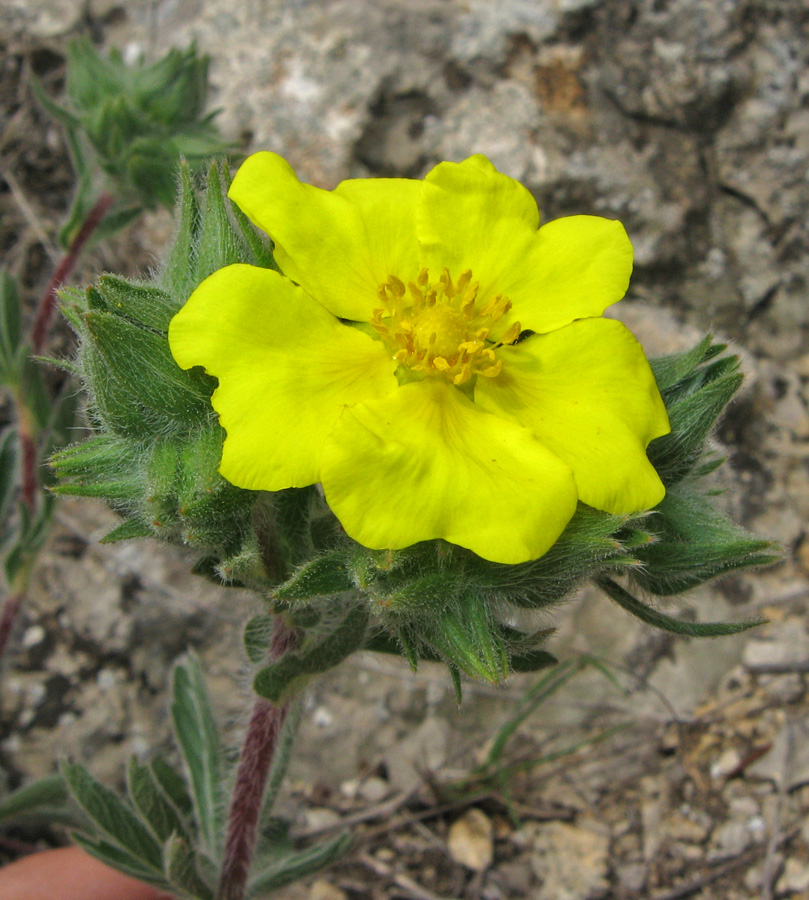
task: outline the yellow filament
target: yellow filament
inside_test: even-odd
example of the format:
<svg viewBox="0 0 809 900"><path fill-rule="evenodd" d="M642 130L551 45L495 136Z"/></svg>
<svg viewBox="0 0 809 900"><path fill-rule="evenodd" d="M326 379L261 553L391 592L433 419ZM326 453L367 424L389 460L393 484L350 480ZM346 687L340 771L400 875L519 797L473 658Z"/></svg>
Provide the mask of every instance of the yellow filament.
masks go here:
<svg viewBox="0 0 809 900"><path fill-rule="evenodd" d="M492 379L502 372L503 360L497 358L497 347L515 342L520 333L520 322L514 322L497 342L488 339L494 325L511 310L511 300L500 294L493 295L479 307L477 297L479 283L473 280L471 270L465 270L454 281L445 267L437 282L430 283L428 269L422 268L415 279L405 283L395 275L390 275L377 292L382 305L374 311L370 324L392 350L393 358L402 366L428 376L441 377L460 387L479 375Z"/></svg>

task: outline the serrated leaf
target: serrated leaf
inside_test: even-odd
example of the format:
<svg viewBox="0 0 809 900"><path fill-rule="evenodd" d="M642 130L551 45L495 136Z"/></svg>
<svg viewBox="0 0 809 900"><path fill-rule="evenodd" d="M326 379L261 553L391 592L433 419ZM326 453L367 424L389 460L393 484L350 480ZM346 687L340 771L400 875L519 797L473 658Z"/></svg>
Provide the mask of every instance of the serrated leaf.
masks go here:
<svg viewBox="0 0 809 900"><path fill-rule="evenodd" d="M347 835L339 835L338 837L320 843L303 851L292 854L274 863L255 876L249 883L248 897L258 896L265 892L278 889L308 876L341 857L348 850L352 839Z"/></svg>
<svg viewBox="0 0 809 900"><path fill-rule="evenodd" d="M203 847L210 856L216 858L223 836L222 805L222 778L221 747L214 718L205 687L199 660L195 655L189 654L185 661L175 667L173 678L173 697L171 707L175 736L188 772L197 824Z"/></svg>
<svg viewBox="0 0 809 900"><path fill-rule="evenodd" d="M10 428L5 431L0 439L0 522L5 522L10 505L15 496L17 484L17 463L18 435L16 429Z"/></svg>
<svg viewBox="0 0 809 900"><path fill-rule="evenodd" d="M117 844L138 861L140 866L162 876L162 848L135 813L118 798L116 794L94 779L84 767L79 764L63 763L62 774L74 798L94 824L112 841Z"/></svg>
<svg viewBox="0 0 809 900"><path fill-rule="evenodd" d="M682 480L694 466L702 451L705 440L710 430L742 383L743 377L739 374L730 374L704 385L696 392L668 407L671 430L669 434L652 441L647 450L648 456L666 487Z"/></svg>
<svg viewBox="0 0 809 900"><path fill-rule="evenodd" d="M59 807L64 805L68 800L69 792L63 778L59 775L52 775L37 780L19 788L0 801L0 821L11 819L33 813L44 808Z"/></svg>
<svg viewBox="0 0 809 900"><path fill-rule="evenodd" d="M160 416L189 426L206 420L210 414L207 397L201 394L190 376L179 367L171 355L166 337L137 326L117 316L99 311L91 311L84 316L95 347L102 357L110 373L121 389L120 402L126 402L130 398Z"/></svg>
<svg viewBox="0 0 809 900"><path fill-rule="evenodd" d="M163 890L170 890L170 885L162 875L158 875L153 869L145 867L137 857L118 846L102 839L91 839L77 833L72 833L71 838L80 847L92 856L109 866L133 878L155 886Z"/></svg>
<svg viewBox="0 0 809 900"><path fill-rule="evenodd" d="M209 167L205 200L205 207L202 215L197 258L196 283L199 283L214 272L228 265L244 261L244 249L234 230L228 211L229 202L225 198L220 167L215 163Z"/></svg>
<svg viewBox="0 0 809 900"><path fill-rule="evenodd" d="M120 541L154 536L154 532L147 524L136 519L128 519L99 539L99 543L104 544L112 544Z"/></svg>
<svg viewBox="0 0 809 900"><path fill-rule="evenodd" d="M303 714L303 703L299 701L292 704L285 718L276 746L267 780L262 802L261 823L267 823L270 819L275 803L281 788L290 762L292 758L296 734Z"/></svg>
<svg viewBox="0 0 809 900"><path fill-rule="evenodd" d="M195 277L196 257L196 245L200 222L200 211L188 164L182 160L179 169L178 195L175 208L176 232L174 242L162 266L159 281L161 287L179 304L184 303L198 283Z"/></svg>
<svg viewBox="0 0 809 900"><path fill-rule="evenodd" d="M638 600L611 579L599 578L594 581L611 599L628 612L647 624L671 633L692 637L715 637L740 633L766 623L763 619L750 620L734 623L706 623L692 622L671 617Z"/></svg>
<svg viewBox="0 0 809 900"><path fill-rule="evenodd" d="M708 335L688 351L648 360L660 391L664 391L672 387L694 371L705 359L712 344L712 337Z"/></svg>
<svg viewBox="0 0 809 900"><path fill-rule="evenodd" d="M193 802L188 792L185 780L178 771L161 757L157 756L150 762L149 767L155 780L169 799L183 816L190 816L193 810Z"/></svg>
<svg viewBox="0 0 809 900"><path fill-rule="evenodd" d="M274 628L272 616L265 614L258 614L250 619L245 627L243 638L246 653L250 661L255 665L260 665L266 661L269 648Z"/></svg>
<svg viewBox="0 0 809 900"><path fill-rule="evenodd" d="M324 638L312 641L300 651L288 652L272 665L257 672L253 683L256 693L277 704L294 694L310 676L324 672L333 667L363 645L369 616L368 610L363 605L353 607L339 624Z"/></svg>
<svg viewBox="0 0 809 900"><path fill-rule="evenodd" d="M214 893L210 886L203 881L197 869L196 862L196 855L191 844L185 839L175 834L167 840L164 849L164 861L166 873L172 886L181 890L186 894L199 900L213 900Z"/></svg>
<svg viewBox="0 0 809 900"><path fill-rule="evenodd" d="M107 310L125 317L134 323L146 326L156 331L167 333L170 320L180 307L168 294L152 286L133 283L114 275L105 275L100 278L96 289L103 299Z"/></svg>
<svg viewBox="0 0 809 900"><path fill-rule="evenodd" d="M130 761L127 770L127 787L131 802L158 841L165 843L173 834L188 839L189 835L186 824L177 810L165 795L149 767L141 765L134 756Z"/></svg>
<svg viewBox="0 0 809 900"><path fill-rule="evenodd" d="M544 650L536 649L529 651L515 654L511 656L510 662L510 666L513 671L517 673L523 673L541 670L558 664L558 659L552 654Z"/></svg>
<svg viewBox="0 0 809 900"><path fill-rule="evenodd" d="M274 596L279 599L289 601L308 601L315 597L337 594L352 590L355 586L352 579L343 553L336 551L319 556L297 569L291 578L274 590Z"/></svg>
<svg viewBox="0 0 809 900"><path fill-rule="evenodd" d="M21 341L20 314L20 298L15 280L3 269L0 269L0 379L7 381L15 367L17 354Z"/></svg>

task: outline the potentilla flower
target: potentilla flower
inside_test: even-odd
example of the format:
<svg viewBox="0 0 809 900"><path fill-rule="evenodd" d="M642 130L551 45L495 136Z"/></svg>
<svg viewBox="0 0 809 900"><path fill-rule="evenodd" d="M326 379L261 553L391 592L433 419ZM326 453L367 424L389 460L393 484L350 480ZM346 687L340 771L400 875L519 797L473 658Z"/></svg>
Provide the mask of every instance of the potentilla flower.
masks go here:
<svg viewBox="0 0 809 900"><path fill-rule="evenodd" d="M372 549L399 548L439 537L499 563L517 563L540 557L553 545L581 502L612 514L629 514L655 506L665 491L645 452L649 441L670 431L665 407L640 345L622 324L599 316L626 293L632 266L632 247L621 223L594 216L566 216L539 227L539 211L530 192L478 154L461 163L442 162L423 179L364 179L343 181L331 192L301 183L282 157L262 151L247 159L236 175L228 195L275 243L275 257L283 273L242 264L225 267L204 280L172 322L168 340L181 367L202 366L220 382L211 400L226 434L220 470L226 479L245 489L274 491L321 482L327 502L351 538Z"/></svg>

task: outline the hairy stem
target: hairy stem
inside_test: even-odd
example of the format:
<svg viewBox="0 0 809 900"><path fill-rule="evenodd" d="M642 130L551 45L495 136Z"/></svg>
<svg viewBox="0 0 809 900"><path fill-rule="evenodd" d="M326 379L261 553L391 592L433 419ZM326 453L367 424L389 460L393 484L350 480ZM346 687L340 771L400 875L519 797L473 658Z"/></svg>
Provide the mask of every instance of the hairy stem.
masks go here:
<svg viewBox="0 0 809 900"><path fill-rule="evenodd" d="M97 200L71 242L67 251L58 265L44 294L39 303L31 333L31 345L33 354L38 355L42 352L50 323L57 301L57 292L71 274L85 245L106 215L115 199L111 194L104 192Z"/></svg>
<svg viewBox="0 0 809 900"><path fill-rule="evenodd" d="M24 599L24 594L21 590L7 596L0 615L0 657L1 659L15 624Z"/></svg>
<svg viewBox="0 0 809 900"><path fill-rule="evenodd" d="M217 895L218 900L243 900L255 846L258 826L267 779L281 732L289 707L288 702L278 706L262 697L255 702L243 743L229 812L224 859ZM273 636L269 652L269 661L275 661L298 644L298 633L279 616L275 620Z"/></svg>

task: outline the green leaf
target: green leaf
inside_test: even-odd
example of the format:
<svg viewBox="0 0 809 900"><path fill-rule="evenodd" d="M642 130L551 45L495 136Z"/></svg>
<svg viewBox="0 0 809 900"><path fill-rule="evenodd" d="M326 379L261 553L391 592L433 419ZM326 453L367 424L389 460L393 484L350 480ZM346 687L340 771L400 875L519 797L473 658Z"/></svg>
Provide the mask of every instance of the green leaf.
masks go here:
<svg viewBox="0 0 809 900"><path fill-rule="evenodd" d="M85 317L89 333L109 372L118 385L120 402L135 402L173 423L179 423L188 427L204 421L211 415L207 396L202 395L189 375L178 366L171 355L166 337L137 326L115 315L99 311L90 311Z"/></svg>
<svg viewBox="0 0 809 900"><path fill-rule="evenodd" d="M20 311L20 298L15 280L3 269L0 269L0 381L7 383L11 381L16 369L18 352L21 342Z"/></svg>
<svg viewBox="0 0 809 900"><path fill-rule="evenodd" d="M184 304L199 282L195 279L196 255L196 246L200 223L200 211L188 164L184 160L179 167L179 178L178 195L175 208L175 217L177 230L174 242L162 265L158 281L162 289L179 305Z"/></svg>
<svg viewBox="0 0 809 900"><path fill-rule="evenodd" d="M128 519L102 537L99 542L103 544L109 544L137 538L150 537L154 536L154 532L147 524L136 519Z"/></svg>
<svg viewBox="0 0 809 900"><path fill-rule="evenodd" d="M712 336L708 335L697 344L689 350L684 352L656 358L649 361L659 389L665 391L673 387L693 372L706 358L712 346Z"/></svg>
<svg viewBox="0 0 809 900"><path fill-rule="evenodd" d="M113 792L95 780L84 767L78 764L63 763L62 773L71 792L78 803L91 820L105 835L138 861L140 866L162 876L162 851L161 846L129 807L124 804Z"/></svg>
<svg viewBox="0 0 809 900"><path fill-rule="evenodd" d="M274 590L273 594L278 599L288 601L310 601L313 597L334 595L351 590L355 587L346 563L345 555L338 551L321 555L297 569L291 578Z"/></svg>
<svg viewBox="0 0 809 900"><path fill-rule="evenodd" d="M18 789L0 801L0 822L31 814L43 809L64 806L68 800L69 792L61 775L54 775L41 778Z"/></svg>
<svg viewBox="0 0 809 900"><path fill-rule="evenodd" d="M699 623L673 618L641 602L609 578L599 578L594 581L611 599L628 612L647 624L671 633L693 637L715 637L740 633L766 623L763 619L750 620L734 623Z"/></svg>
<svg viewBox="0 0 809 900"><path fill-rule="evenodd" d="M131 757L127 771L127 786L131 802L159 842L164 843L174 834L189 839L187 827L178 811L166 796L150 768L139 763L136 758Z"/></svg>
<svg viewBox="0 0 809 900"><path fill-rule="evenodd" d="M244 261L245 253L244 246L234 230L228 211L229 203L225 197L220 166L214 162L208 170L207 190L205 196L205 207L202 217L198 249L197 268L195 275L197 284L214 272L228 265Z"/></svg>
<svg viewBox="0 0 809 900"><path fill-rule="evenodd" d="M17 482L17 464L18 434L15 428L8 428L0 438L0 522L7 522L6 517L16 492Z"/></svg>
<svg viewBox="0 0 809 900"><path fill-rule="evenodd" d="M185 839L175 834L167 839L164 849L164 856L166 873L172 886L181 890L186 894L199 900L213 900L214 893L211 887L201 878L196 865L196 855L192 845Z"/></svg>
<svg viewBox="0 0 809 900"><path fill-rule="evenodd" d="M273 617L266 614L258 614L249 620L245 628L243 639L247 656L253 665L262 665L266 660L273 633Z"/></svg>
<svg viewBox="0 0 809 900"><path fill-rule="evenodd" d="M193 802L188 792L185 780L179 772L161 757L157 756L149 764L153 777L165 794L183 816L190 816L193 810Z"/></svg>
<svg viewBox="0 0 809 900"><path fill-rule="evenodd" d="M72 833L71 838L80 847L92 856L109 866L131 877L165 890L170 890L170 886L163 876L157 874L154 870L143 865L137 857L118 846L102 839L91 839L76 833Z"/></svg>
<svg viewBox="0 0 809 900"><path fill-rule="evenodd" d="M265 823L269 821L277 798L283 783L290 762L292 758L295 738L303 713L303 703L299 701L292 704L286 716L274 753L262 801L261 822Z"/></svg>
<svg viewBox="0 0 809 900"><path fill-rule="evenodd" d="M340 835L332 839L320 843L303 851L292 854L274 863L255 876L248 884L248 897L257 897L266 892L275 890L302 879L337 860L348 850L352 839L347 835Z"/></svg>
<svg viewBox="0 0 809 900"><path fill-rule="evenodd" d="M537 649L520 653L512 654L510 661L511 670L517 673L522 673L536 671L550 667L558 664L558 659L552 654L544 650Z"/></svg>
<svg viewBox="0 0 809 900"><path fill-rule="evenodd" d="M196 818L203 847L210 856L217 859L223 835L222 806L222 776L221 747L212 710L207 695L198 658L190 653L185 661L175 666L173 678L173 698L171 708L175 736L188 772Z"/></svg>
<svg viewBox="0 0 809 900"><path fill-rule="evenodd" d="M132 283L122 278L111 275L105 275L100 278L96 289L103 299L107 311L120 315L135 323L163 333L167 332L171 319L180 307L169 295L152 286Z"/></svg>
<svg viewBox="0 0 809 900"><path fill-rule="evenodd" d="M716 421L742 383L742 374L734 373L720 378L707 384L694 393L668 407L671 430L669 434L652 441L647 450L648 456L666 486L680 482L694 466L701 455L706 437Z"/></svg>
<svg viewBox="0 0 809 900"><path fill-rule="evenodd" d="M362 605L353 607L339 624L325 637L319 640L312 639L301 651L287 653L272 665L264 668L257 673L254 680L254 692L277 704L282 702L295 693L310 676L329 670L363 645L369 616L368 610Z"/></svg>
<svg viewBox="0 0 809 900"><path fill-rule="evenodd" d="M433 633L428 640L446 662L475 677L481 678L493 684L502 683L509 674L508 656L504 643L493 622L488 604L473 595L467 595L460 604L446 609L435 624Z"/></svg>

